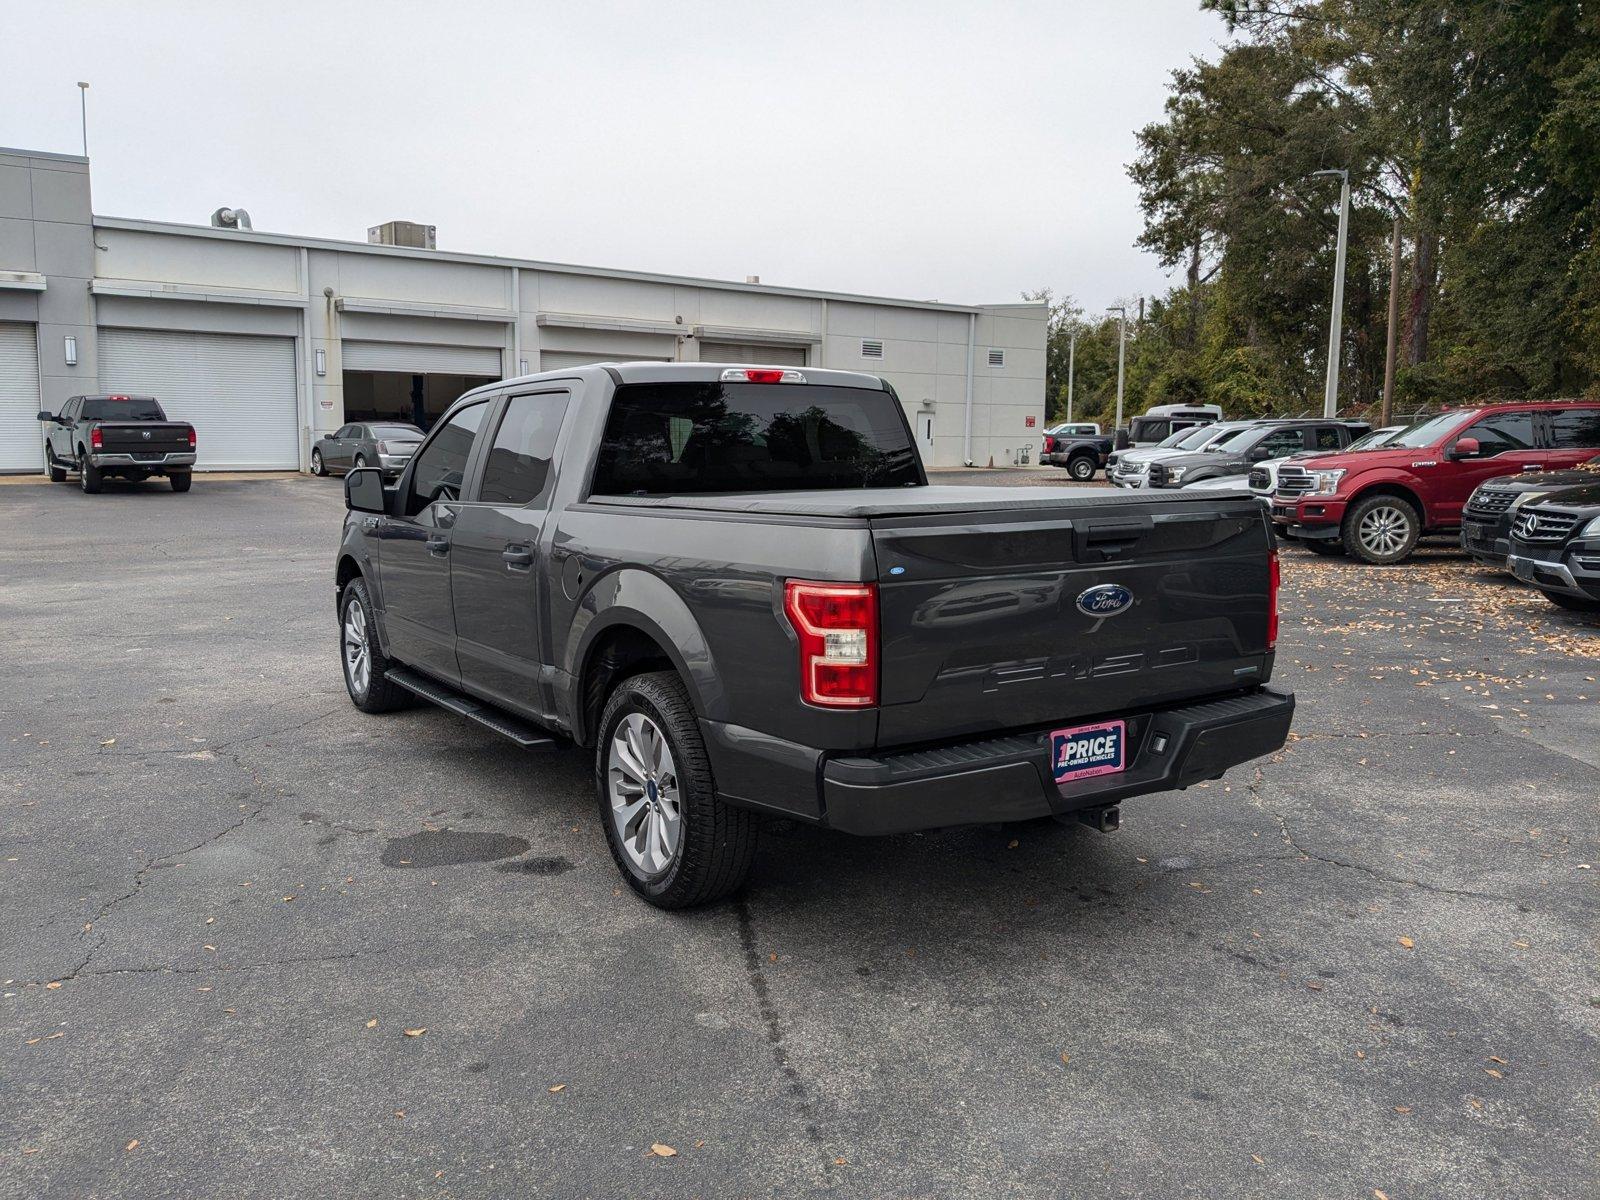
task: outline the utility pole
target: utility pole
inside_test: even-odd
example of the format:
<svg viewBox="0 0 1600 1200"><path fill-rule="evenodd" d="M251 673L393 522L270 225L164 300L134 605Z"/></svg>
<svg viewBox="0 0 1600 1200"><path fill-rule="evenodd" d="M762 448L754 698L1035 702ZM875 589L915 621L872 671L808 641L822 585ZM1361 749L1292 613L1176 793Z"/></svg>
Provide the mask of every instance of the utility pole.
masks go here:
<svg viewBox="0 0 1600 1200"><path fill-rule="evenodd" d="M1119 333L1117 389L1115 421L1113 431L1121 429L1123 421L1125 366L1125 339L1127 312L1126 305L1111 306L1107 311L1119 313Z"/></svg>
<svg viewBox="0 0 1600 1200"><path fill-rule="evenodd" d="M1350 194L1349 189L1348 169L1330 169L1314 172L1311 177L1337 177L1341 179L1340 203L1329 339L1328 360L1323 418L1333 418L1337 411L1343 297Z"/></svg>
<svg viewBox="0 0 1600 1200"><path fill-rule="evenodd" d="M1077 330L1075 326L1069 333L1069 361L1068 390L1066 414L1066 421L1071 422L1073 418L1073 397L1075 354L1075 346L1077 335Z"/></svg>
<svg viewBox="0 0 1600 1200"><path fill-rule="evenodd" d="M1397 213L1393 223L1391 255L1391 273L1389 290L1385 369L1379 426L1391 425L1393 390L1397 344L1398 304L1401 263L1401 218Z"/></svg>
<svg viewBox="0 0 1600 1200"><path fill-rule="evenodd" d="M77 86L80 91L80 109L82 140L82 156L88 158L87 137L86 97L90 84L85 81L78 81Z"/></svg>

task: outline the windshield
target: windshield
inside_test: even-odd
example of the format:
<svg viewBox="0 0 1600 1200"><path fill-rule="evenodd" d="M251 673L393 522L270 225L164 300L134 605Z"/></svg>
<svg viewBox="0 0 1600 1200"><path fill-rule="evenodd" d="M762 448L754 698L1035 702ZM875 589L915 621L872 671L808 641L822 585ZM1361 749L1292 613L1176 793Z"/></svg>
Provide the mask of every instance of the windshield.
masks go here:
<svg viewBox="0 0 1600 1200"><path fill-rule="evenodd" d="M837 488L882 488L922 484L923 480L900 405L892 393L874 389L810 385L718 383L657 383L626 385L617 390L608 415L592 490L599 495L654 495Z"/></svg>
<svg viewBox="0 0 1600 1200"><path fill-rule="evenodd" d="M420 440L424 435L420 430L412 426L400 424L374 424L369 427L374 437L381 438Z"/></svg>
<svg viewBox="0 0 1600 1200"><path fill-rule="evenodd" d="M1477 410L1443 413L1410 426L1394 436L1386 445L1393 448L1418 448L1430 445L1476 417Z"/></svg>
<svg viewBox="0 0 1600 1200"><path fill-rule="evenodd" d="M165 415L157 402L152 398L120 397L85 398L81 418L89 420L165 421Z"/></svg>
<svg viewBox="0 0 1600 1200"><path fill-rule="evenodd" d="M1351 442L1344 452L1379 448L1388 444L1403 430L1376 430Z"/></svg>

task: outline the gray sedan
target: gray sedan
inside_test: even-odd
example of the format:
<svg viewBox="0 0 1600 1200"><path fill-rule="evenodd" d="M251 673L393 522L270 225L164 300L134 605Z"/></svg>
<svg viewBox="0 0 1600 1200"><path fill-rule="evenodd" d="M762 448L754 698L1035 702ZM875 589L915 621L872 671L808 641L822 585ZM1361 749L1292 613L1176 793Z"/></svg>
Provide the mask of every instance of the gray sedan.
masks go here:
<svg viewBox="0 0 1600 1200"><path fill-rule="evenodd" d="M357 467L378 467L387 479L398 477L425 436L422 430L410 424L395 422L349 423L333 433L318 439L311 452L311 466L314 474L344 473Z"/></svg>

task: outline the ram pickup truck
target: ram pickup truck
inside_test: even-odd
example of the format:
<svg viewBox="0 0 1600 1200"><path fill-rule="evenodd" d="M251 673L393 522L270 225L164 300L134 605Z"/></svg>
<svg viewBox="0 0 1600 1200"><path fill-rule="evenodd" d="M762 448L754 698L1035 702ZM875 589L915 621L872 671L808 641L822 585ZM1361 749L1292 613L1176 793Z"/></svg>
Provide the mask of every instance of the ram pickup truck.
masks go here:
<svg viewBox="0 0 1600 1200"><path fill-rule="evenodd" d="M375 468L351 470L334 580L343 673L354 705L375 714L420 696L535 750L574 745L593 755L598 815L625 881L647 901L667 909L705 903L738 887L749 869L763 813L863 835L1062 816L1112 830L1123 798L1191 785L1275 750L1287 739L1294 697L1272 686L1278 570L1263 506L1253 499L1087 489L929 486L900 400L881 378L843 371L702 364L623 363L588 366L499 382L464 394L436 425L392 488Z"/></svg>
<svg viewBox="0 0 1600 1200"><path fill-rule="evenodd" d="M168 421L159 403L152 397L113 394L69 397L59 413L38 412L38 420L46 424L45 449L46 471L51 482L65 482L69 471L78 473L82 492L100 493L104 477L111 476L137 481L164 474L176 493L190 490L196 454L196 435L192 424Z"/></svg>
<svg viewBox="0 0 1600 1200"><path fill-rule="evenodd" d="M1394 564L1412 555L1423 533L1457 533L1468 497L1486 480L1531 471L1566 470L1600 451L1600 401L1563 401L1490 405L1438 414L1407 428L1379 449L1332 453L1303 466L1288 464L1280 466L1270 508L1279 533L1325 555L1344 552L1371 564Z"/></svg>

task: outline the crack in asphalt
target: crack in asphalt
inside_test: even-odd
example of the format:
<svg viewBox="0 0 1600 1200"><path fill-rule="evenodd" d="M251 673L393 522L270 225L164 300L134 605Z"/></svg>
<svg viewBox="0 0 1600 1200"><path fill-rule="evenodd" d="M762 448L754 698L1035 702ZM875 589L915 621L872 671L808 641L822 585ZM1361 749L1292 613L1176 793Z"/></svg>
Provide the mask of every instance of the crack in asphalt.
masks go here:
<svg viewBox="0 0 1600 1200"><path fill-rule="evenodd" d="M757 949L751 911L747 900L741 896L737 904L738 927L748 980L755 996L765 1035L775 1063L787 1083L787 1089L798 1114L803 1118L806 1137L814 1146L822 1147L823 1139L815 1118L815 1103L799 1073L791 1061L770 986L763 973ZM833 1163L825 1159L821 1165L824 1180L833 1174Z"/></svg>
<svg viewBox="0 0 1600 1200"><path fill-rule="evenodd" d="M1284 815L1266 803L1260 793L1264 775L1259 767L1254 769L1248 789L1253 804L1271 816L1277 824L1284 844L1306 859L1364 874L1375 880L1389 885L1413 887L1430 893L1514 904L1518 903L1514 898L1499 894L1447 887L1412 878L1388 875L1372 867L1327 855L1307 848L1296 840Z"/></svg>
<svg viewBox="0 0 1600 1200"><path fill-rule="evenodd" d="M348 961L376 953L387 953L410 945L431 944L433 939L409 938L374 946L365 946L342 952L281 958L271 958L259 961L226 965L188 967L165 964L130 967L110 967L81 972L86 977L126 975L198 975L238 973L271 968Z"/></svg>

